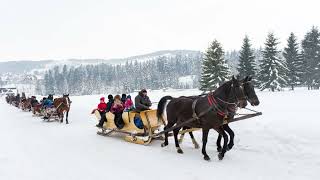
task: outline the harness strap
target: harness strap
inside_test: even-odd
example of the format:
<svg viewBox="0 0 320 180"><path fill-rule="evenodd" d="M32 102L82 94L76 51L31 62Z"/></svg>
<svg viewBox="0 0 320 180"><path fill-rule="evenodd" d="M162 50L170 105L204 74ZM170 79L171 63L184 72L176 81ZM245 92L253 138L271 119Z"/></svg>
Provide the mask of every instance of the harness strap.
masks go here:
<svg viewBox="0 0 320 180"><path fill-rule="evenodd" d="M198 100L199 99L197 99L193 101L192 106L193 113L192 117L198 120L200 119L197 115L195 111L196 104Z"/></svg>
<svg viewBox="0 0 320 180"><path fill-rule="evenodd" d="M207 97L209 105L212 106L214 106L217 111L217 114L223 117L225 117L226 113L220 110L220 108L218 108L218 104L216 100L212 94L209 94Z"/></svg>

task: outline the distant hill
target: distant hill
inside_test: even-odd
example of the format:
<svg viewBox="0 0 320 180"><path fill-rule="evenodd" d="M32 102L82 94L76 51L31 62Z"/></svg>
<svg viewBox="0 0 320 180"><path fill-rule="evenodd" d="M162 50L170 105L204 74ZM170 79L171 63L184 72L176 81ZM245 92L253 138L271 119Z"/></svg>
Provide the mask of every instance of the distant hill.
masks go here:
<svg viewBox="0 0 320 180"><path fill-rule="evenodd" d="M124 58L110 59L77 59L57 60L53 60L31 61L18 61L0 62L0 74L8 73L19 74L25 73L29 73L33 71L41 71L52 68L53 66L62 65L76 66L92 64L98 64L102 63L111 64L122 64L128 61L139 61L137 62L153 60L158 58L162 56L173 57L179 55L188 56L192 56L201 53L200 51L186 50L165 50L163 51L159 51L147 54L146 54Z"/></svg>

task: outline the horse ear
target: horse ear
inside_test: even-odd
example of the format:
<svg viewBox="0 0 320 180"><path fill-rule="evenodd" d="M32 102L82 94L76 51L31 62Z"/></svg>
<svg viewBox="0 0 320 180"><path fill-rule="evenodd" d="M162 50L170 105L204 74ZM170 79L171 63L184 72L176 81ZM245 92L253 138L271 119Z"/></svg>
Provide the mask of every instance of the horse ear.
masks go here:
<svg viewBox="0 0 320 180"><path fill-rule="evenodd" d="M233 74L232 79L232 81L235 81L236 80Z"/></svg>
<svg viewBox="0 0 320 180"><path fill-rule="evenodd" d="M244 80L246 82L247 82L249 77L247 75Z"/></svg>
<svg viewBox="0 0 320 180"><path fill-rule="evenodd" d="M252 79L252 77L248 77L248 81L251 81Z"/></svg>

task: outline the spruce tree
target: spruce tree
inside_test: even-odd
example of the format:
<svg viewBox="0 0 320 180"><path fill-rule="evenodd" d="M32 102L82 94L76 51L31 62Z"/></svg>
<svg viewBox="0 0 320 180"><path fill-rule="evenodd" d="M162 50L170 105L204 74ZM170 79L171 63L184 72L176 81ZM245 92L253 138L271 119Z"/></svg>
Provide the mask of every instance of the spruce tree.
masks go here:
<svg viewBox="0 0 320 180"><path fill-rule="evenodd" d="M320 63L319 65L320 59L320 34L317 28L316 27L312 27L311 31L306 34L304 39L302 42L302 53L304 64L304 68L305 72L304 77L305 82L309 89L319 88L320 82L319 84L320 78Z"/></svg>
<svg viewBox="0 0 320 180"><path fill-rule="evenodd" d="M287 66L288 70L287 75L288 79L288 85L290 85L292 90L294 90L294 87L297 85L301 84L301 80L303 72L303 62L301 56L301 55L299 52L297 39L293 32L291 33L287 41L287 47L284 49L283 56L285 59Z"/></svg>
<svg viewBox="0 0 320 180"><path fill-rule="evenodd" d="M265 47L263 51L263 58L260 65L260 70L258 78L261 90L268 89L272 91L279 90L286 86L287 82L286 74L287 68L284 61L282 61L279 57L279 51L277 50L277 46L279 43L277 39L275 37L273 33L269 33L265 43Z"/></svg>
<svg viewBox="0 0 320 180"><path fill-rule="evenodd" d="M243 77L250 76L254 76L256 75L256 71L255 56L253 55L253 51L251 48L250 40L249 40L248 36L245 36L244 40L243 38L243 43L242 47L240 51L239 62L239 66L237 69L239 73L239 76L243 78Z"/></svg>
<svg viewBox="0 0 320 180"><path fill-rule="evenodd" d="M214 40L206 51L205 56L203 60L201 77L200 84L200 89L204 91L209 91L218 88L220 84L227 80L229 75L229 70L224 58L224 52L220 44L217 40Z"/></svg>

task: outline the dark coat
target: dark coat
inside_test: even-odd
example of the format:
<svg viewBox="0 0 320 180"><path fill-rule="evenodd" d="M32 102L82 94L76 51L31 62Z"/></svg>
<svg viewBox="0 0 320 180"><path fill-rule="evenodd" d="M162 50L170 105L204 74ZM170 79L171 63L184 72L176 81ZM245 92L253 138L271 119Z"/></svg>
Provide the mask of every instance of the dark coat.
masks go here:
<svg viewBox="0 0 320 180"><path fill-rule="evenodd" d="M149 110L151 106L152 105L150 100L148 96L144 96L142 92L138 92L140 93L135 97L135 103L136 111L141 112L139 111Z"/></svg>
<svg viewBox="0 0 320 180"><path fill-rule="evenodd" d="M106 112L109 112L110 111L112 106L114 102L114 100L113 99L109 99L109 100L107 104Z"/></svg>

